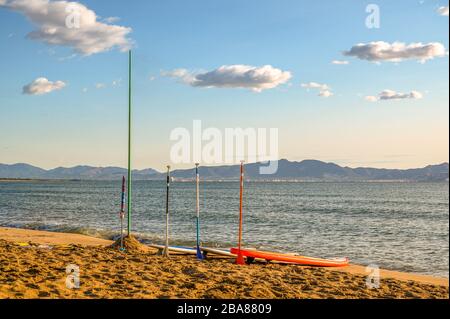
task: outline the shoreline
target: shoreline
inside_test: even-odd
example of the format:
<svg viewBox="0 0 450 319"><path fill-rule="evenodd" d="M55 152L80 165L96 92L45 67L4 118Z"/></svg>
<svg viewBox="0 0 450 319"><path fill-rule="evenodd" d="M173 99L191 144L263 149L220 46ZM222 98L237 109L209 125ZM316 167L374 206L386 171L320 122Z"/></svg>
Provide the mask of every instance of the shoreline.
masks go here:
<svg viewBox="0 0 450 319"><path fill-rule="evenodd" d="M290 298L393 298L448 298L449 279L445 278L380 269L380 289L367 289L366 284L367 273L364 266L356 265L340 268L323 268L292 265L257 263L246 266L236 266L231 258L209 258L204 262L198 262L194 256L173 255L168 259L158 256L156 250L145 246L123 253L110 247L113 241L77 234L0 227L0 298L185 298L189 299L202 298L244 298L267 298L271 299ZM84 285L82 289L68 290L65 286L65 265L73 263L79 265Z"/></svg>
<svg viewBox="0 0 450 319"><path fill-rule="evenodd" d="M0 227L0 239L15 243L32 243L42 245L67 245L71 244L75 245L92 246L106 246L111 245L113 241L81 234L72 233L56 232L49 231L7 227Z"/></svg>
<svg viewBox="0 0 450 319"><path fill-rule="evenodd" d="M257 179L245 178L245 182L254 183L344 183L403 183L407 184L422 183L440 183L444 184L450 182L447 180L421 180L399 179L367 179L369 180L361 179L350 180L314 179ZM13 183L26 182L117 182L120 178L114 179L66 178L0 178L0 182L9 182ZM210 183L234 183L239 182L239 179L210 179L206 178L201 182ZM134 178L133 180L141 182L143 181L162 182L166 180L163 178L147 178L149 179L141 178ZM195 182L195 179L187 179L172 177L172 182L183 183L191 183Z"/></svg>

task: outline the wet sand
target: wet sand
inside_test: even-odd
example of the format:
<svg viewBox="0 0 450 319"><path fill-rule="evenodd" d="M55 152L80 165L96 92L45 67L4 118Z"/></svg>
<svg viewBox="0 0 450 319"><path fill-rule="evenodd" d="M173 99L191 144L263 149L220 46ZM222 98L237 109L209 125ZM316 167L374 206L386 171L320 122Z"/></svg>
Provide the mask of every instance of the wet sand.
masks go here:
<svg viewBox="0 0 450 319"><path fill-rule="evenodd" d="M173 255L168 259L158 255L157 251L130 240L127 252L121 252L112 246L112 241L80 235L6 228L0 228L0 298L212 298L383 298L449 298L448 279L386 270L381 270L380 288L367 289L365 267L356 265L343 268L322 268L275 264L259 263L242 266L235 265L232 259L224 258L213 258L200 262L193 256ZM79 266L80 288L70 290L66 285L66 268L70 263Z"/></svg>

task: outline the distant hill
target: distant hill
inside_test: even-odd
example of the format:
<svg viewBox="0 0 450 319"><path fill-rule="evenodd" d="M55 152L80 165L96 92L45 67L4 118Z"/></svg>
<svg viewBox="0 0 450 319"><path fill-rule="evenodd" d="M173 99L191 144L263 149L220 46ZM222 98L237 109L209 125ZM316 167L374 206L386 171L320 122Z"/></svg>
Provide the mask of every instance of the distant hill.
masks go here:
<svg viewBox="0 0 450 319"><path fill-rule="evenodd" d="M127 174L127 169L116 167L105 167L77 166L70 168L59 167L51 170L46 170L26 164L16 164L10 165L0 164L0 178L25 178L48 179L72 179L103 180L113 180L118 179ZM142 170L132 170L132 176L137 179L150 179L158 176L160 173L153 169L146 169Z"/></svg>
<svg viewBox="0 0 450 319"><path fill-rule="evenodd" d="M437 165L432 165L422 168L401 170L396 169L358 168L342 167L333 163L328 163L315 160L306 160L299 162L294 162L283 159L278 161L278 169L275 175L259 175L260 163L245 164L245 175L247 179L262 180L294 180L317 181L349 181L372 180L393 180L416 181L448 181L449 173L449 164L445 163ZM239 176L239 165L233 165L231 166L207 167L201 167L201 174L203 179L237 179ZM194 169L176 170L171 175L176 178L181 179L192 179L194 175Z"/></svg>
<svg viewBox="0 0 450 319"><path fill-rule="evenodd" d="M0 164L0 178L40 178L46 172L45 170L28 164L19 163L11 165Z"/></svg>
<svg viewBox="0 0 450 319"><path fill-rule="evenodd" d="M449 164L430 165L423 168L409 169L397 169L357 168L343 167L336 164L313 160L306 160L299 162L294 162L283 159L278 161L278 171L272 175L259 175L259 168L264 164L254 163L245 165L246 179L255 180L293 180L316 181L353 181L370 180L433 181L448 181L449 173ZM11 178L60 179L105 180L116 180L127 174L127 170L119 167L102 167L80 166L69 168L62 167L46 170L26 164L16 164L10 165L0 164L0 178ZM203 180L235 180L239 178L239 165L230 165L228 166L201 167L201 175ZM133 170L132 175L135 180L157 180L164 179L165 174L150 168L142 170ZM183 180L192 180L195 175L194 169L174 170L171 175L174 179Z"/></svg>

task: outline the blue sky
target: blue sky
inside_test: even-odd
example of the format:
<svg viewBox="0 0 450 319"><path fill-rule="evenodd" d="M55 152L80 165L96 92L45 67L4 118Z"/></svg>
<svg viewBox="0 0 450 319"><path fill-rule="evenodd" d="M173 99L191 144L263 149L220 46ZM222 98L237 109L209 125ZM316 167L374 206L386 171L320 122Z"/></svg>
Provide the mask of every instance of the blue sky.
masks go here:
<svg viewBox="0 0 450 319"><path fill-rule="evenodd" d="M448 161L448 56L437 56L423 63L411 57L398 62L382 61L375 62L341 54L359 43L367 44L375 41L411 43L441 43L448 52L448 17L437 12L440 7L449 5L447 1L267 1L143 1L97 1L79 1L95 13L98 21L110 17L119 17L109 24L132 28L127 37L133 45L134 61L134 165L139 168L150 167L162 169L169 160L169 133L176 127L191 128L193 119L201 119L205 127L277 127L280 135L279 149L280 157L295 160L311 158L352 166L395 167L415 167ZM39 39L32 40L26 35L39 28L22 10L0 7L0 163L25 162L47 168L80 164L126 166L127 76L127 55L117 47L89 55L74 52L70 43L52 46ZM268 65L291 74L291 78L275 87L257 92L245 88L195 87L180 79L161 75L171 70L184 69L194 74L211 71L225 65L247 65L257 67ZM23 87L40 77L64 82L66 87L41 95L23 94ZM400 98L370 102L365 97L374 96L387 89L400 93L420 92L422 98ZM366 5L376 3L380 9L380 29L370 29L365 26ZM334 95L327 98L318 96L316 88L308 90L300 85L311 82L326 84ZM332 60L346 60L348 65L333 65ZM105 88L95 88L101 82Z"/></svg>

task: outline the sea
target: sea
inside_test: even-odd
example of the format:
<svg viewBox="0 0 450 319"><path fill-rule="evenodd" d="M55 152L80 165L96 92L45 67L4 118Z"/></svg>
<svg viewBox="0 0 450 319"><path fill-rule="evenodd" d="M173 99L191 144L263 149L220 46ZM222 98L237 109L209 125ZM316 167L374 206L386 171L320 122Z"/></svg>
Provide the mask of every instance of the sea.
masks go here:
<svg viewBox="0 0 450 319"><path fill-rule="evenodd" d="M352 263L394 270L449 277L449 183L374 182L260 182L245 182L243 206L243 246L264 250L286 252L317 257L349 257ZM120 234L120 217L121 180L115 181L10 181L0 182L0 226L78 233L116 240ZM236 246L239 221L239 181L214 182L200 183L200 231L201 241L204 246L227 248ZM134 181L132 185L131 232L144 243L163 243L165 238L166 206L166 181ZM196 191L195 182L171 182L169 196L170 243L174 245L194 246L196 239Z"/></svg>

